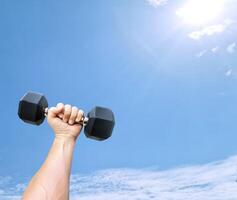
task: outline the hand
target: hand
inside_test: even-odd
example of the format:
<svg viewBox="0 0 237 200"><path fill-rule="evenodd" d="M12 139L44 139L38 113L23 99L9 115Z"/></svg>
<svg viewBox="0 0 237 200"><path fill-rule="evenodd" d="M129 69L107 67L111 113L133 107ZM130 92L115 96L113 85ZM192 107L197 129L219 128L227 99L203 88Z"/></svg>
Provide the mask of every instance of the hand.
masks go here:
<svg viewBox="0 0 237 200"><path fill-rule="evenodd" d="M60 103L55 107L51 107L48 111L47 119L49 124L53 130L56 138L71 139L76 140L76 139L79 135L82 128L82 125L78 124L75 124L75 122L79 122L83 116L83 111L74 106L69 105L65 105L61 103Z"/></svg>

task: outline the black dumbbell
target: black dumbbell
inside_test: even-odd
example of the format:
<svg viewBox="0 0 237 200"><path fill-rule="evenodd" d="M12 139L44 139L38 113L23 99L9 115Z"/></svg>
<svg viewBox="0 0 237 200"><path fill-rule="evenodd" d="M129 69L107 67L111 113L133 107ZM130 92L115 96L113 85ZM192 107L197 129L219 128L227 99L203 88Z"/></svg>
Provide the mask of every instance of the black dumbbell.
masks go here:
<svg viewBox="0 0 237 200"><path fill-rule="evenodd" d="M98 140L104 140L108 138L112 135L113 128L115 124L114 114L113 113L110 109L101 107L95 107L86 115L88 116L83 116L81 121L78 123L85 127L84 128L85 135L89 138L95 139ZM36 125L40 125L44 120L47 113L48 107L48 103L44 95L37 93L31 92L27 92L22 98L19 103L18 111L18 115L24 122Z"/></svg>

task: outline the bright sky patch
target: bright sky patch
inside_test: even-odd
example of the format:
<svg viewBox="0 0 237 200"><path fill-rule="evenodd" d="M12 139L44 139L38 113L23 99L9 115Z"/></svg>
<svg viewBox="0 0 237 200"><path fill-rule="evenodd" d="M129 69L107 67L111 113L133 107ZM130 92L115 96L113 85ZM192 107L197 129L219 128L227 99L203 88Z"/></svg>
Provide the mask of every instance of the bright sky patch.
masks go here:
<svg viewBox="0 0 237 200"><path fill-rule="evenodd" d="M211 22L217 19L221 14L223 10L224 2L223 0L191 0L186 3L180 8L178 9L176 13L184 22L185 23L192 25L203 25Z"/></svg>

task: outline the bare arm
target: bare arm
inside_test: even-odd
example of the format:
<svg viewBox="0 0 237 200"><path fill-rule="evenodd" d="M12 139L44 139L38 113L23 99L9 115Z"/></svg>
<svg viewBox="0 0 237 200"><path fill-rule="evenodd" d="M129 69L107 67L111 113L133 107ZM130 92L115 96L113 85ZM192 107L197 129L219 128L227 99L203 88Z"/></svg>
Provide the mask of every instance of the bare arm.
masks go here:
<svg viewBox="0 0 237 200"><path fill-rule="evenodd" d="M71 166L74 148L76 140L81 130L81 126L77 124L74 124L75 120L79 122L83 115L83 112L75 107L72 107L69 105L58 104L57 107L50 108L48 114L48 122L54 131L55 135L55 138L46 160L45 161L39 170L32 179L23 195L22 200L69 200L69 185Z"/></svg>

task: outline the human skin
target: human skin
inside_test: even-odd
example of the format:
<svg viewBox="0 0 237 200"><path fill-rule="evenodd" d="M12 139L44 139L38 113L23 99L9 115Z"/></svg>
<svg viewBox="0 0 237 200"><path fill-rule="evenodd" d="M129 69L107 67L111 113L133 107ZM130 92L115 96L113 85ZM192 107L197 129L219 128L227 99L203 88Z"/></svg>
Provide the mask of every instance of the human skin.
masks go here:
<svg viewBox="0 0 237 200"><path fill-rule="evenodd" d="M70 105L64 105L60 103L55 107L53 107L48 110L47 120L49 124L53 130L55 134L55 138L52 145L47 157L45 161L41 167L34 176L30 182L23 195L22 200L69 200L69 184L71 168L73 153L76 141L81 131L82 125L74 123L80 121L83 115L83 111L77 108Z"/></svg>

